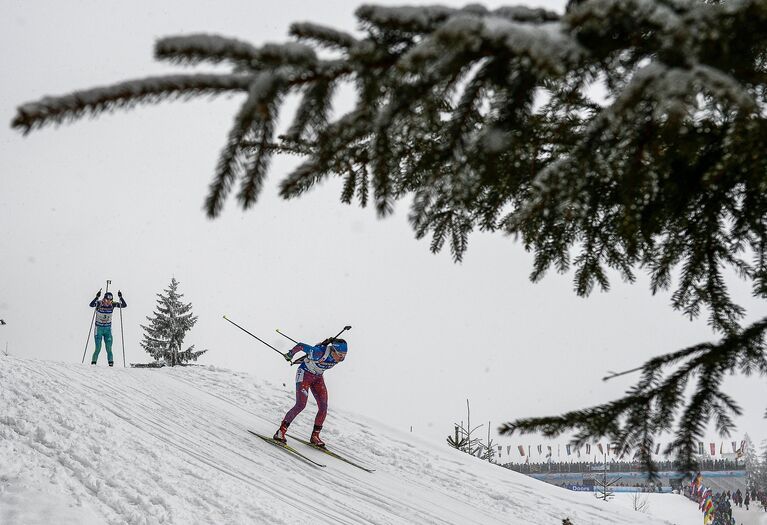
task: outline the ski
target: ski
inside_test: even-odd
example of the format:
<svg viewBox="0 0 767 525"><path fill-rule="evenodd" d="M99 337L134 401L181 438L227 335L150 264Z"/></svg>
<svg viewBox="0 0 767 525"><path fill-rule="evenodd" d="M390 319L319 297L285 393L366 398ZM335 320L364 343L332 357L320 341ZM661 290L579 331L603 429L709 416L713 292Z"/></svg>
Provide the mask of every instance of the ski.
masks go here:
<svg viewBox="0 0 767 525"><path fill-rule="evenodd" d="M288 436L314 449L322 452L341 461L345 462L351 465L370 473L375 472L375 469L371 469L367 467L361 465L328 449L327 447L322 447L315 445L310 442L294 436L290 435Z"/></svg>
<svg viewBox="0 0 767 525"><path fill-rule="evenodd" d="M301 459L318 467L323 467L327 466L317 462L306 456L289 445L275 440L272 438L262 435L250 430L247 431L252 434L271 444L276 447L280 448L284 450L290 454L292 454Z"/></svg>

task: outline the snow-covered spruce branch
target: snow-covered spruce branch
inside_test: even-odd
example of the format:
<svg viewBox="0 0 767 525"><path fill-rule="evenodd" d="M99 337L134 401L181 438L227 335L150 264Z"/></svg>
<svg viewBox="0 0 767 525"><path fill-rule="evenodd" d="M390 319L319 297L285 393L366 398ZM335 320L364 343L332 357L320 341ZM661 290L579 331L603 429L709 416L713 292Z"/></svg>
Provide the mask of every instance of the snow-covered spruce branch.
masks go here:
<svg viewBox="0 0 767 525"><path fill-rule="evenodd" d="M371 135L371 113L364 108L359 108L344 115L323 129L311 143L304 142L313 151L309 159L286 177L280 184L280 195L285 198L290 198L298 196L307 191L318 182L332 173L342 173L349 169L349 160L353 163L365 162L361 154L355 156L348 160L346 156L338 157L338 150L352 150L355 144L360 144L364 145ZM290 140L291 144L303 142L301 141ZM354 173L355 178L359 175Z"/></svg>
<svg viewBox="0 0 767 525"><path fill-rule="evenodd" d="M271 143L276 110L286 89L288 79L285 73L271 73L266 72L258 74L249 87L248 97L238 113L225 148L217 165L216 176L211 186L206 205L209 216L215 216L219 211L237 176L242 176L242 188L239 197L244 207L257 198L272 150L264 148L265 144ZM255 150L247 150L242 146L246 141L257 144Z"/></svg>
<svg viewBox="0 0 767 525"><path fill-rule="evenodd" d="M711 421L721 435L727 435L735 427L730 414L740 415L741 410L737 403L720 389L721 381L725 375L736 371L748 375L756 373L762 377L767 376L767 348L765 344L767 317L734 334L727 335L718 344L704 343L652 359L643 365L641 380L621 398L601 405L556 416L521 419L502 425L498 431L503 434L539 432L548 437L555 437L570 431L576 431L574 441L579 446L596 437L607 437L622 449L628 446L639 449L641 458L651 473L655 472L650 452L653 448L655 435L674 430L675 438L665 449L665 453L676 453L684 468L694 470L696 466L697 443ZM686 388L696 376L697 380L692 398L686 400ZM671 365L679 366L664 377L663 372Z"/></svg>
<svg viewBox="0 0 767 525"><path fill-rule="evenodd" d="M316 65L319 61L313 47L298 43L266 44L261 47L256 47L236 39L215 35L196 34L168 37L158 40L155 46L155 57L160 60L167 60L174 63L186 65L194 65L204 62L218 63L225 62L235 67L237 71L258 71L290 65L304 67Z"/></svg>
<svg viewBox="0 0 767 525"><path fill-rule="evenodd" d="M373 27L380 31L388 31L412 34L425 34L433 31L440 27L443 23L456 16L466 15L480 17L489 17L519 22L536 23L550 22L560 20L560 15L554 12L538 8L529 8L524 6L502 7L492 11L478 4L474 4L461 8L452 8L435 5L426 7L407 6L401 7L388 7L369 4L358 7L356 14L361 23L369 27Z"/></svg>
<svg viewBox="0 0 767 525"><path fill-rule="evenodd" d="M358 41L353 35L336 29L327 27L312 23L305 22L303 23L295 23L290 26L289 34L301 40L312 41L323 47L327 47L333 49L347 50L353 47Z"/></svg>
<svg viewBox="0 0 767 525"><path fill-rule="evenodd" d="M184 65L196 65L203 62L209 62L215 64L225 62L237 67L252 68L259 64L259 58L258 49L249 43L241 41L237 39L207 34L188 35L167 37L159 39L154 46L155 59L168 61L172 63Z"/></svg>
<svg viewBox="0 0 767 525"><path fill-rule="evenodd" d="M22 130L25 134L48 123L61 123L67 120L74 120L88 114L95 115L102 112L118 109L130 109L140 103L155 103L178 98L186 99L197 96L210 96L247 91L251 78L243 75L200 74L151 77L123 82L109 86L74 92L68 95L56 97L46 97L38 101L25 104L18 108L16 116L12 122L12 127Z"/></svg>
<svg viewBox="0 0 767 525"><path fill-rule="evenodd" d="M338 83L331 80L320 79L306 86L304 94L296 112L292 125L281 139L285 143L300 142L307 132L319 133L327 127L329 114L331 110L331 101Z"/></svg>
<svg viewBox="0 0 767 525"><path fill-rule="evenodd" d="M258 143L252 154L246 163L246 171L237 198L244 210L249 208L256 200L262 188L272 154L272 150L268 148L273 138L276 116L281 99L275 94L263 108L264 108L255 128Z"/></svg>

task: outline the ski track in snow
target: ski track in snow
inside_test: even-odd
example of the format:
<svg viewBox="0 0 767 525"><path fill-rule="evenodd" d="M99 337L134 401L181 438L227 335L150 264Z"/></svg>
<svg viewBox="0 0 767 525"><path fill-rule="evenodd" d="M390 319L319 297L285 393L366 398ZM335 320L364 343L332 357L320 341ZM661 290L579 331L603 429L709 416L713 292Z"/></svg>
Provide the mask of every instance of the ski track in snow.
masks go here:
<svg viewBox="0 0 767 525"><path fill-rule="evenodd" d="M330 410L323 435L331 448L377 471L370 474L294 441L290 444L327 467L313 467L247 433L248 429L270 436L293 401L293 394L268 382L257 382L249 375L206 366L152 370L96 367L7 357L0 360L0 523L7 525L47 523L171 524L308 523L347 524L559 524L567 516L577 525L600 524L689 523L654 518L614 505L599 504L590 494L569 492L486 463L447 447L389 428L366 417ZM308 436L316 409L312 401L290 429L294 435ZM700 519L695 508L690 516Z"/></svg>

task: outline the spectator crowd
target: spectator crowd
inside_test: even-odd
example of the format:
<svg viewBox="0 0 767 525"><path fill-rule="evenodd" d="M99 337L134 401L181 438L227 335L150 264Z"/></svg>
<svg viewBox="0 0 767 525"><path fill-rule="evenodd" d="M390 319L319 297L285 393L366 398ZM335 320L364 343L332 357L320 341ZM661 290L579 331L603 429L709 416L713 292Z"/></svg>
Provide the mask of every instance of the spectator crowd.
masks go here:
<svg viewBox="0 0 767 525"><path fill-rule="evenodd" d="M693 480L685 494L689 498L698 503L699 508L704 514L704 524L709 525L737 525L732 513L733 507L744 508L748 511L751 506L761 507L767 513L767 492L752 487L744 492L739 489L734 492L730 491L716 492L704 485L702 476L699 472Z"/></svg>
<svg viewBox="0 0 767 525"><path fill-rule="evenodd" d="M507 463L502 466L524 474L547 473L572 473L591 472L604 470L604 464L600 462L529 462L525 463ZM699 464L702 471L745 470L745 465L743 461L724 459L702 459ZM643 472L647 469L640 462L632 461L612 461L607 463L607 470L614 472ZM679 471L682 467L674 461L669 460L655 462L656 470L661 471Z"/></svg>

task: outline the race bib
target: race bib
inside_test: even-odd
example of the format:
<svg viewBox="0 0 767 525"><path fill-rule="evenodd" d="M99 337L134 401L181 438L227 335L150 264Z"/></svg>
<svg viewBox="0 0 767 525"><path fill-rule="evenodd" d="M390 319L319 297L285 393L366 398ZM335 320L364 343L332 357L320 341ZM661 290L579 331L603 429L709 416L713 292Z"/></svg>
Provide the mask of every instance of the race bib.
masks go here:
<svg viewBox="0 0 767 525"><path fill-rule="evenodd" d="M111 323L111 320L112 314L106 313L97 313L96 318L96 322L99 324L107 324Z"/></svg>

